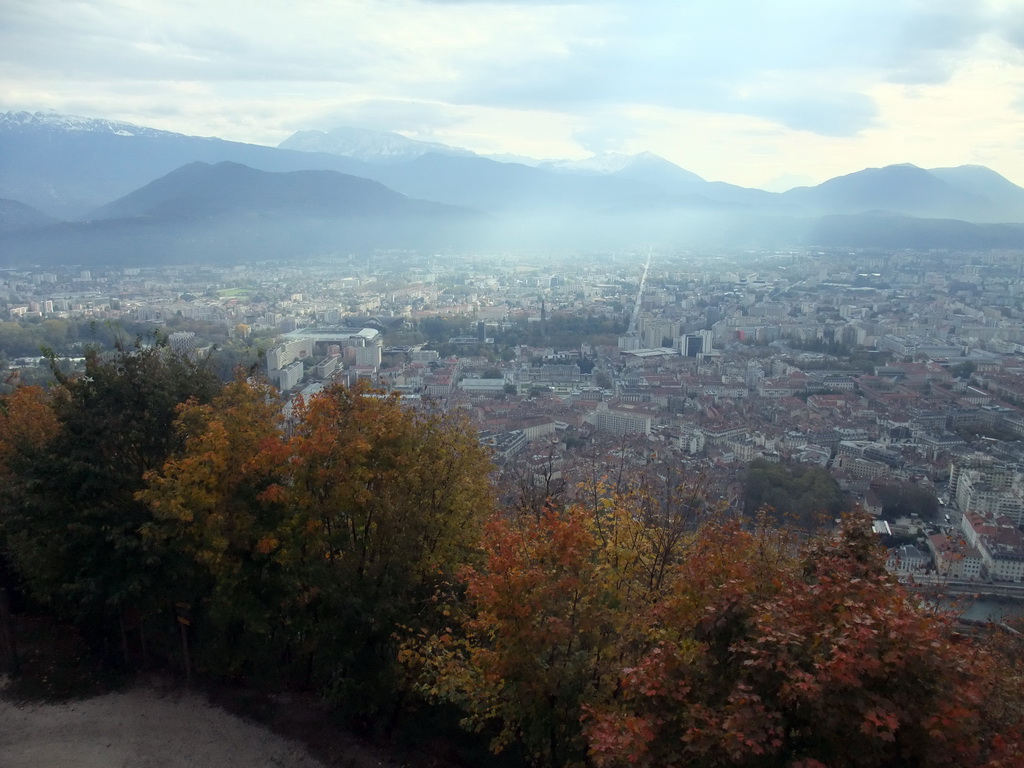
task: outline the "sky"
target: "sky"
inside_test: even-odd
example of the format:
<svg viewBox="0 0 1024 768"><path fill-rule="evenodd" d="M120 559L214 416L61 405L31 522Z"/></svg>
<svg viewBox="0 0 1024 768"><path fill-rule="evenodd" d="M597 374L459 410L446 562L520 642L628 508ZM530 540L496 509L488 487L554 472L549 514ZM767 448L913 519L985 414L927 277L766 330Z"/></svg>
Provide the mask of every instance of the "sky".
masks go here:
<svg viewBox="0 0 1024 768"><path fill-rule="evenodd" d="M869 168L907 161L926 168L982 163L1024 187L1024 0L458 0L0 0L0 110L48 111L117 120L189 134L275 145L296 131L353 125L486 152L577 160L601 152L653 152L707 179L778 190Z"/></svg>

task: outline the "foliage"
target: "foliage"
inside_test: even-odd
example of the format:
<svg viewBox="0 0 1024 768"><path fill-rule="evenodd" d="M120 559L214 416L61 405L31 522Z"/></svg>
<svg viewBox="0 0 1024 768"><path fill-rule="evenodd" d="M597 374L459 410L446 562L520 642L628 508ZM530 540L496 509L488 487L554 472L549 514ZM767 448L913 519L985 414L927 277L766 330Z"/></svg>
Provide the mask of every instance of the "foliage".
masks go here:
<svg viewBox="0 0 1024 768"><path fill-rule="evenodd" d="M0 398L0 590L8 585L7 551L9 546L5 538L10 535L11 525L20 512L19 507L28 496L31 485L31 476L36 462L45 458L51 442L60 428L50 397L41 387L23 386L14 390L10 395Z"/></svg>
<svg viewBox="0 0 1024 768"><path fill-rule="evenodd" d="M424 632L404 649L403 660L418 672L422 690L435 699L456 703L465 709L467 726L495 731L492 747L497 752L513 744L523 749L532 764L545 766L582 765L587 753L580 720L584 706L610 699L616 690L623 657L648 640L644 618L669 588L671 568L694 541L694 535L669 521L654 526L641 522L645 500L641 494L618 496L597 488L595 504L492 520L484 534L485 564L464 572L467 606L452 608L459 626L435 633Z"/></svg>
<svg viewBox="0 0 1024 768"><path fill-rule="evenodd" d="M69 617L99 625L128 607L137 608L148 602L161 579L162 560L146 548L138 529L150 519L148 509L134 499L145 472L160 465L177 442L172 428L176 405L192 397L208 399L217 386L213 377L184 358L170 354L166 347L138 345L105 355L95 350L87 350L85 375L68 379L53 366L59 385L48 400L53 415L45 414L47 440L36 443L15 439L8 449L20 480L9 497L3 522L12 559L34 596ZM10 398L16 413L24 403L20 391Z"/></svg>
<svg viewBox="0 0 1024 768"><path fill-rule="evenodd" d="M418 330L426 336L429 341L437 343L446 342L452 337L466 335L471 325L471 319L465 316L446 317L438 315L423 318L418 323Z"/></svg>
<svg viewBox="0 0 1024 768"><path fill-rule="evenodd" d="M521 323L511 326L504 325L495 335L495 342L500 345L514 346L522 344L530 346L544 347L551 346L557 349L577 349L582 342L615 344L615 338L626 331L627 321L621 317L611 318L597 315L553 312L544 324L538 323Z"/></svg>
<svg viewBox="0 0 1024 768"><path fill-rule="evenodd" d="M173 551L183 556L174 577L175 601L203 607L201 655L206 665L221 674L237 673L253 655L267 654L275 625L282 619L282 605L290 592L286 574L270 555L278 547L288 520L278 504L267 503L262 494L282 477L266 456L280 443L282 419L280 403L270 387L237 379L208 404L189 402L179 409L174 431L185 439L183 449L144 476L146 486L136 497L152 511L153 520L142 529L153 549Z"/></svg>
<svg viewBox="0 0 1024 768"><path fill-rule="evenodd" d="M948 618L929 614L886 575L881 556L863 520L849 520L840 537L811 543L793 567L775 568L770 589L753 592L743 588L703 603L704 623L669 610L670 626L691 628L681 638L661 642L624 671L622 696L609 707L592 709L588 727L592 753L598 765L715 766L881 766L904 765L953 766L1008 765L1021 755L1022 715L1020 690L1007 694L1007 687L1021 684L1021 666L957 634ZM995 686L1003 694L994 700L986 694Z"/></svg>
<svg viewBox="0 0 1024 768"><path fill-rule="evenodd" d="M49 396L41 387L18 387L11 395L0 399L0 477L5 488L9 489L11 484L17 482L31 466L35 458L31 452L45 447L55 434L59 426Z"/></svg>
<svg viewBox="0 0 1024 768"><path fill-rule="evenodd" d="M43 349L52 349L61 355L85 345L113 349L126 338L132 338L136 335L143 335L153 329L147 324L124 321L113 323L84 319L51 318L0 322L0 352L11 358L40 356Z"/></svg>
<svg viewBox="0 0 1024 768"><path fill-rule="evenodd" d="M952 376L957 379L966 380L970 379L976 370L976 364L972 361L967 361L950 367L949 370Z"/></svg>
<svg viewBox="0 0 1024 768"><path fill-rule="evenodd" d="M677 539L668 556L658 554L656 527L641 524L633 500L607 497L595 512L578 506L515 520L496 518L486 530L486 564L464 573L467 602L444 632L426 633L405 648L402 658L419 673L424 692L464 708L467 726L495 733L494 750L518 743L533 765L662 766L1010 766L1021 755L1024 712L1021 643L1003 649L959 635L950 619L928 612L884 571L884 557L863 517L849 517L839 535L812 540L803 546L762 519L746 523L713 516Z"/></svg>
<svg viewBox="0 0 1024 768"><path fill-rule="evenodd" d="M0 536L30 592L89 631L134 613L164 616L174 600L192 605L189 635L203 670L218 675L276 675L279 682L311 686L355 714L394 715L413 690L430 702L460 709L466 726L486 734L495 750L518 749L534 766L663 766L1018 766L1024 745L1024 649L1019 635L964 637L947 617L930 613L885 572L884 556L862 516L847 519L838 533L799 535L766 514L739 518L705 500L700 478L681 481L657 462L644 469L652 476L589 483L546 503L533 497L501 515L492 514L491 465L468 424L456 418L404 409L399 400L367 389L332 388L286 412L271 387L240 377L223 388L207 370L156 346L89 353L85 376L59 378L51 392L25 386L0 399ZM817 507L833 516L836 490L812 470L753 462L747 502L773 504L807 522Z"/></svg>
<svg viewBox="0 0 1024 768"><path fill-rule="evenodd" d="M773 463L757 458L749 466L744 495L744 512L750 516L763 507L768 507L779 520L806 529L815 529L838 515L843 507L842 490L827 471L819 467L803 464L791 464Z"/></svg>
<svg viewBox="0 0 1024 768"><path fill-rule="evenodd" d="M125 320L99 322L87 319L47 318L6 322L0 321L0 359L14 359L20 357L39 357L49 350L58 356L80 356L85 346L98 350L115 351L126 346L126 339L154 336L153 324ZM236 367L251 368L257 361L262 347L268 346L274 337L262 338L257 334L251 334L248 339L229 339L226 327L221 323L189 319L175 316L168 319L165 328L158 332L164 335L180 330L195 332L198 345L214 344L208 364L221 380L226 382L232 380ZM25 369L24 375L33 375L33 369ZM42 378L43 368L35 376ZM47 382L52 384L52 377L47 377Z"/></svg>
<svg viewBox="0 0 1024 768"><path fill-rule="evenodd" d="M463 422L402 408L399 399L360 389L331 388L307 402L298 402L286 426L267 392L238 381L209 407L189 406L182 411L177 428L186 438L184 450L147 478L149 488L140 495L161 521L150 534L190 553L209 586L200 619L219 640L205 659L212 672L250 672L280 663L339 702L361 711L378 711L395 698L394 636L400 626L424 620L436 587L473 556L481 522L489 509L488 458Z"/></svg>
<svg viewBox="0 0 1024 768"><path fill-rule="evenodd" d="M902 484L898 485L874 485L873 489L878 496L883 506L881 515L887 520L892 521L900 517L916 516L924 520L934 520L938 513L939 506L937 497L934 492L929 489L911 484Z"/></svg>

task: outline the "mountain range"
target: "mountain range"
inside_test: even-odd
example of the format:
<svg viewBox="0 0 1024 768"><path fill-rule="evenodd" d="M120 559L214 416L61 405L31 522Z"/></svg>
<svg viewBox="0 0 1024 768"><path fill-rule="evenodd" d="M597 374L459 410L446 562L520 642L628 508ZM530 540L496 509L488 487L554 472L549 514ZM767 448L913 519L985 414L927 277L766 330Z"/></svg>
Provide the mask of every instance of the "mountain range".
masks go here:
<svg viewBox="0 0 1024 768"><path fill-rule="evenodd" d="M190 136L111 121L24 112L0 114L0 261L66 259L70 253L125 258L155 249L168 258L225 253L273 256L272 244L283 243L291 256L361 247L540 247L615 247L640 240L685 245L822 245L980 248L1024 246L1024 189L982 166L924 169L908 164L866 169L813 186L775 193L707 180L652 153L601 155L581 161L556 160L504 162L459 148L409 139L398 134L351 128L298 132L275 147Z"/></svg>

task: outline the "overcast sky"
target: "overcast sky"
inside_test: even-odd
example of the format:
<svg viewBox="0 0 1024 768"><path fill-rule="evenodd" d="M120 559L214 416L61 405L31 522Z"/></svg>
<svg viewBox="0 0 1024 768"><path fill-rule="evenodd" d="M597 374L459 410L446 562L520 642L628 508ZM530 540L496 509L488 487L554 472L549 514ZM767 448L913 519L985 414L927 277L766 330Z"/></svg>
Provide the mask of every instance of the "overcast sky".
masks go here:
<svg viewBox="0 0 1024 768"><path fill-rule="evenodd" d="M352 125L396 132L488 153L515 153L537 157L582 158L598 152L654 152L710 180L781 189L875 166L907 161L925 167L983 163L1024 186L1024 0L587 0L289 0L0 0L0 108L105 117L186 133L275 145L297 130Z"/></svg>

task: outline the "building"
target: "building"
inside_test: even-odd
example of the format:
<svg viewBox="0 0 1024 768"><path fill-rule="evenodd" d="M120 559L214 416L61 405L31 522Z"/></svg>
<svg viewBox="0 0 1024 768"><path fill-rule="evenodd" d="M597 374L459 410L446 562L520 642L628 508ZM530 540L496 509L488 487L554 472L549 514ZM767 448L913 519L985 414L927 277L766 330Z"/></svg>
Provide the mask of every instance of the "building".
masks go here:
<svg viewBox="0 0 1024 768"><path fill-rule="evenodd" d="M313 354L314 343L312 339L306 338L292 339L267 351L267 367L268 377L274 380L278 379L276 372L289 365L294 361L303 359Z"/></svg>
<svg viewBox="0 0 1024 768"><path fill-rule="evenodd" d="M631 434L638 434L649 435L651 427L651 417L646 414L629 412L629 411L609 409L605 403L601 403L592 415L593 423L598 430L620 436Z"/></svg>
<svg viewBox="0 0 1024 768"><path fill-rule="evenodd" d="M335 373L340 370L342 366L340 354L335 353L329 356L319 363L316 368L316 374L318 379L325 379L330 377Z"/></svg>
<svg viewBox="0 0 1024 768"><path fill-rule="evenodd" d="M973 512L989 518L1007 516L1017 525L1024 524L1024 476L1014 467L1001 464L992 464L988 466L971 469L964 469L956 472L957 477L955 497L958 508L963 512Z"/></svg>
<svg viewBox="0 0 1024 768"><path fill-rule="evenodd" d="M382 347L378 344L374 343L366 346L357 346L355 349L355 365L362 367L370 367L379 368L382 358Z"/></svg>
<svg viewBox="0 0 1024 768"><path fill-rule="evenodd" d="M961 526L968 543L979 551L982 561L982 576L990 580L1018 582L1024 581L1024 535L1008 517L988 519L974 512L967 512L962 517Z"/></svg>
<svg viewBox="0 0 1024 768"><path fill-rule="evenodd" d="M889 551L886 567L890 572L900 575L908 575L925 570L930 562L930 557L913 545L903 545Z"/></svg>
<svg viewBox="0 0 1024 768"><path fill-rule="evenodd" d="M439 354L437 350L429 350L419 349L410 351L409 354L410 361L414 363L427 363L439 360Z"/></svg>
<svg viewBox="0 0 1024 768"><path fill-rule="evenodd" d="M680 340L679 344L681 356L696 358L711 353L713 346L713 332L708 330L701 330L694 333L684 335Z"/></svg>
<svg viewBox="0 0 1024 768"><path fill-rule="evenodd" d="M274 379L280 391L285 392L298 385L302 381L305 371L304 363L300 360L296 360L285 367L274 372Z"/></svg>
<svg viewBox="0 0 1024 768"><path fill-rule="evenodd" d="M983 561L980 551L961 538L954 538L944 534L936 534L929 537L928 546L935 563L935 569L940 577L952 580L979 580L982 576Z"/></svg>
<svg viewBox="0 0 1024 768"><path fill-rule="evenodd" d="M194 355L197 348L196 336L194 332L188 331L177 331L169 335L168 340L168 345L173 353L189 357Z"/></svg>

